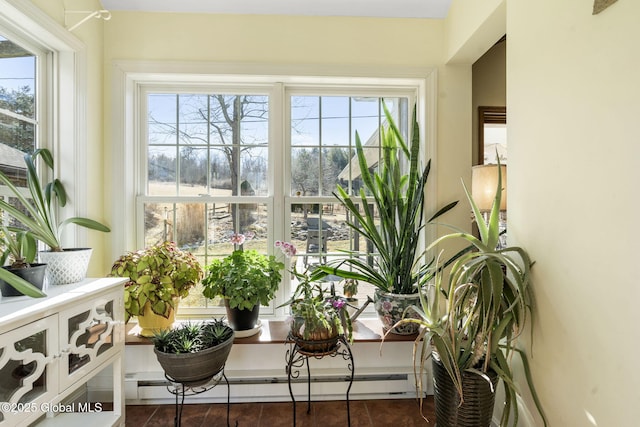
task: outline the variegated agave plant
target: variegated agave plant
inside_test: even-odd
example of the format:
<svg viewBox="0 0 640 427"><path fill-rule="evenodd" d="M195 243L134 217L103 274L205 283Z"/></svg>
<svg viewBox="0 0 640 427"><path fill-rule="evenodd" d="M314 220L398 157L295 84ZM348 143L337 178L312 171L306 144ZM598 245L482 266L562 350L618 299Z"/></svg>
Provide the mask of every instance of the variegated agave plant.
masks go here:
<svg viewBox="0 0 640 427"><path fill-rule="evenodd" d="M516 346L532 304L529 276L532 263L526 251L518 246L498 248L499 230L499 210L501 199L502 177L499 173L498 185L489 218L486 222L466 187L464 188L478 226L480 239L466 232L456 232L443 236L432 243L431 248L446 240L463 238L473 249L462 254L452 265L447 285L443 287L441 274L437 274L426 297L421 294L421 307L413 307L421 315L419 319L404 319L398 323L417 322L423 327L415 342L414 359L416 371L424 372L426 362L435 350L461 396L463 396L462 372L469 371L484 375L492 369L505 384L505 403L501 425L508 425L512 414L516 425L518 416L517 391L510 363L512 354L520 354L528 384L535 403L546 425L546 420L532 382L526 354ZM418 386L421 393L422 385L419 381Z"/></svg>

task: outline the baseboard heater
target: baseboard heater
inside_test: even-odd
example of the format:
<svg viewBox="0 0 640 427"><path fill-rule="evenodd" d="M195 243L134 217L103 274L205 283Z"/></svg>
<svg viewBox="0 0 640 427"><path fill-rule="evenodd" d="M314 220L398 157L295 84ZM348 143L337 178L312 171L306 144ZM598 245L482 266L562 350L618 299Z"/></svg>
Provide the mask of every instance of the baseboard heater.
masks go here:
<svg viewBox="0 0 640 427"><path fill-rule="evenodd" d="M288 379L285 377L273 377L269 378L227 378L230 385L243 385L266 384L279 384L281 383L288 384ZM354 375L353 382L369 381L408 381L408 374L375 374L373 375ZM348 382L350 378L346 376L323 376L321 377L312 377L310 383ZM138 387L145 387L168 386L172 384L167 380L138 380ZM291 383L308 383L307 377L291 378Z"/></svg>
<svg viewBox="0 0 640 427"><path fill-rule="evenodd" d="M350 399L382 399L415 397L415 387L412 376L405 373L355 373L350 392ZM268 376L237 376L227 373L230 390L230 401L235 402L270 401L290 401L288 377L284 375ZM133 378L129 376L125 381L126 399L128 404L148 404L167 403L167 399L175 399L169 391L170 382L162 377L148 378ZM346 375L327 373L323 375L312 375L310 382L312 400L327 400L344 399L350 378ZM227 389L223 379L217 386L203 393L187 397L192 402L209 402L213 403L226 401ZM307 376L302 373L298 378L291 378L291 387L296 398L305 399L307 394Z"/></svg>

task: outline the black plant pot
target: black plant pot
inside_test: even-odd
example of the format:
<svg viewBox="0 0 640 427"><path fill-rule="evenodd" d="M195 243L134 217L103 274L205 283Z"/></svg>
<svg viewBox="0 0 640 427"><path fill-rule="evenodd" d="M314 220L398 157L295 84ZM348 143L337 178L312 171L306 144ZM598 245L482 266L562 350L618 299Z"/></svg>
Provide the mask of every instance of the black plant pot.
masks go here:
<svg viewBox="0 0 640 427"><path fill-rule="evenodd" d="M47 264L31 264L30 267L17 269L8 267L2 267L30 283L42 291ZM3 297L23 296L24 294L7 283L3 280L0 280L0 291Z"/></svg>
<svg viewBox="0 0 640 427"><path fill-rule="evenodd" d="M259 316L260 304L255 305L252 310L241 309L237 308L230 308L227 298L225 300L225 306L229 323L234 331L240 331L251 330L255 328L257 324Z"/></svg>
<svg viewBox="0 0 640 427"><path fill-rule="evenodd" d="M497 373L491 370L487 375L493 384L492 388L487 379L475 373L463 371L462 376L464 402L460 406L460 397L446 369L439 359L437 353L432 353L432 362L436 419L438 427L487 427L491 425L495 399L495 392L498 381Z"/></svg>

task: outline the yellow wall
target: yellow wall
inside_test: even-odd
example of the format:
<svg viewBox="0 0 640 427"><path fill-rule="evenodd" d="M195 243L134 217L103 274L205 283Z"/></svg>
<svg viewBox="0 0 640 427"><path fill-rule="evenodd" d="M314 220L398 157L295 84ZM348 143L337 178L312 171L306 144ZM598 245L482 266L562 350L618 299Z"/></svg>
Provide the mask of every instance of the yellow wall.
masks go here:
<svg viewBox="0 0 640 427"><path fill-rule="evenodd" d="M640 150L638 120L640 113L639 58L638 53L640 1L619 1L598 15L592 16L592 2L580 0L544 0L535 2L510 1L508 6L507 87L509 159L509 238L527 248L535 262L533 277L536 298L533 370L537 386L552 426L636 426L639 418L638 399L639 372L636 368L639 343L637 304L640 299L640 289L634 267L638 260L638 194Z"/></svg>

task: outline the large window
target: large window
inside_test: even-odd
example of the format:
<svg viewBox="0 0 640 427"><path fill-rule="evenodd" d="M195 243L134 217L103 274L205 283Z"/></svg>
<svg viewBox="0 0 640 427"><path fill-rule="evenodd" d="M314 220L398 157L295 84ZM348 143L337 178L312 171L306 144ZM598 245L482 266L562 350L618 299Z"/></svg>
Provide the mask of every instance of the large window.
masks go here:
<svg viewBox="0 0 640 427"><path fill-rule="evenodd" d="M276 240L292 241L297 247L296 267L299 271L346 256L375 257L371 244L347 226L347 214L332 194L338 185L355 194L362 185L355 150L356 134L363 143L370 167L375 168L380 154L378 131L384 120L382 101L392 111L403 132L408 130L409 110L423 100L424 80L410 78L400 86L397 78L389 85L382 78L366 84L334 82L326 78L314 83L306 77L302 85L290 77L282 79L252 76L244 80L241 75L226 80L209 77L194 84L193 79L172 75L160 79L154 72L152 81L143 74L124 72L122 100L126 106L126 91L138 95L129 112L130 123L139 123L132 134L127 134L128 124L123 124L124 144L114 149L133 155L135 175L129 179L124 171L123 194L135 196L136 238L129 250L146 246L168 239L195 254L203 265L233 252L231 235L238 232L250 235L243 247L282 257L273 245ZM219 301L205 299L197 286L180 305L178 315L199 317L224 313ZM286 308L279 308L296 285L286 271L276 299L261 315L286 315ZM361 284L357 297L364 301L374 290L366 284ZM329 277L326 284L342 291L339 277Z"/></svg>
<svg viewBox="0 0 640 427"><path fill-rule="evenodd" d="M36 127L37 123L36 114L36 54L24 48L0 33L0 142L4 147L8 146L23 153L34 151L35 143ZM4 159L6 163L10 159ZM14 166L13 164L3 166Z"/></svg>
<svg viewBox="0 0 640 427"><path fill-rule="evenodd" d="M13 0L0 0L0 168L19 185L24 185L26 174L23 155L39 147L51 148L56 159L56 175L66 184L69 202L65 208L65 216L84 216L86 197L86 162L82 162L86 152L86 124L78 118L84 117L86 93L86 61L84 44L59 25L32 3ZM69 229L64 240L66 246L85 246L83 231ZM8 193L0 185L0 198Z"/></svg>
<svg viewBox="0 0 640 427"><path fill-rule="evenodd" d="M37 69L44 69L44 54L36 49L27 47L27 43L3 34L9 34L0 27L0 169L17 187L26 187L26 168L23 157L25 153L31 153L37 147L37 137L39 130L38 118L40 114L41 99L44 98L38 89L37 80L38 75ZM19 206L10 196L11 192L4 187L0 185L0 197ZM2 225L21 226L17 223L10 223L9 216L2 216Z"/></svg>

